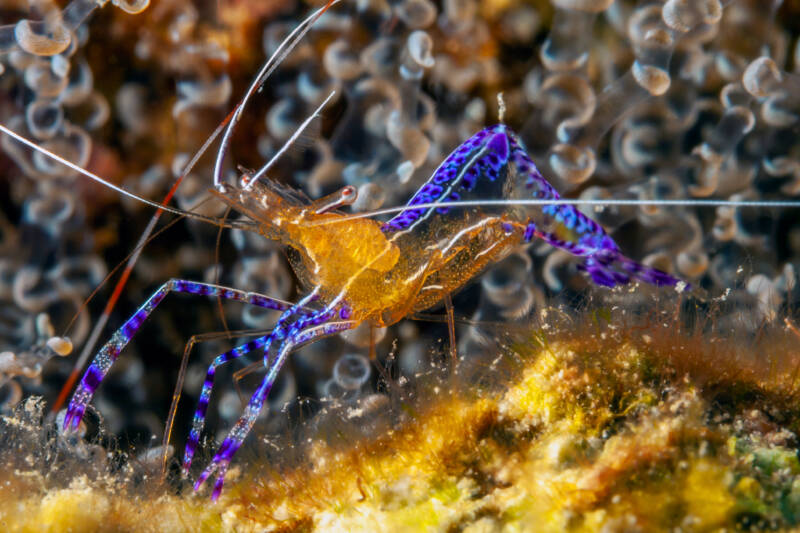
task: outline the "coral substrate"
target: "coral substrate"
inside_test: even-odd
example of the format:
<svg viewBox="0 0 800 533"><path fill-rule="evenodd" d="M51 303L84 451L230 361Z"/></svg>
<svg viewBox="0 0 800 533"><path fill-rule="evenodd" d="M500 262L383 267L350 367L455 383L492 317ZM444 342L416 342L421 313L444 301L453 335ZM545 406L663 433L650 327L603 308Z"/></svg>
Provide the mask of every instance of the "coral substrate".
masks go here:
<svg viewBox="0 0 800 533"><path fill-rule="evenodd" d="M468 377L438 369L411 386L389 383L386 402L363 401L340 411L331 406L306 423L306 432L278 454L250 455L239 463L239 471L218 503L209 503L206 494L195 494L178 481L159 482L158 470L146 460L98 459L62 450L82 443L64 443L41 425L41 404L31 398L1 424L0 524L6 531L180 531L600 531L792 530L800 521L797 386L800 357L792 347L800 340L792 329L766 328L760 338L725 340L714 334L712 325L688 327L665 312L643 325L622 327L601 309L572 324L574 333L567 335L569 321L543 316L542 324L559 322L559 326L519 332L499 343L498 357L479 374ZM300 457L292 462L264 461L264 456L285 454Z"/></svg>

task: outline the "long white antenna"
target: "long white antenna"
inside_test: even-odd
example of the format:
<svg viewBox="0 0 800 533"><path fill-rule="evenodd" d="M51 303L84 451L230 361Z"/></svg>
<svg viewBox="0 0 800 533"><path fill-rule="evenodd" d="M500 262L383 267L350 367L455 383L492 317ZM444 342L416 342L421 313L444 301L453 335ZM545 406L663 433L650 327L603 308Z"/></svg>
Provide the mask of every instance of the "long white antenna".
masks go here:
<svg viewBox="0 0 800 533"><path fill-rule="evenodd" d="M5 126L0 123L0 131L17 141L85 176L122 195L157 209L179 215L206 221L218 225L224 222L214 218L163 205L128 191L116 185L84 168L39 145ZM240 225L235 222L225 222L224 225L231 227L237 227Z"/></svg>
<svg viewBox="0 0 800 533"><path fill-rule="evenodd" d="M297 26L281 43L259 72L245 95L240 102L223 135L217 155L214 170L214 187L218 189L221 183L222 167L233 130L240 120L243 111L249 100L277 67L310 29L313 23L329 8L340 0L333 0L313 13Z"/></svg>
<svg viewBox="0 0 800 533"><path fill-rule="evenodd" d="M120 187L91 172L47 149L39 145L1 124L0 125L0 131L11 137L17 141L31 148L81 174L125 196L156 208L164 210L175 214L193 216L193 214L181 210L168 207L139 196Z"/></svg>
<svg viewBox="0 0 800 533"><path fill-rule="evenodd" d="M298 128L288 140L283 145L279 151L249 180L244 189L249 190L259 179L263 177L266 173L289 148L310 124L315 118L319 117L321 111L336 93L336 91L332 91L328 96L316 109Z"/></svg>
<svg viewBox="0 0 800 533"><path fill-rule="evenodd" d="M702 207L763 208L800 208L800 200L734 200L712 199L590 199L498 199L451 201L446 201L391 207L341 216L334 219L327 219L315 222L308 225L322 225L346 220L398 213L411 210L435 208L451 208L521 206L565 205L584 206L657 206Z"/></svg>

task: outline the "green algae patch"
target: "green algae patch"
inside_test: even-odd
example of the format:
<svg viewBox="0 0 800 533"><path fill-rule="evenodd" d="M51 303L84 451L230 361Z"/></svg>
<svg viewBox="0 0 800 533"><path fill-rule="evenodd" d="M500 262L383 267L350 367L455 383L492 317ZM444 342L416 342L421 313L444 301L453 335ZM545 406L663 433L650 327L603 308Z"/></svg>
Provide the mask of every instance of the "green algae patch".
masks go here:
<svg viewBox="0 0 800 533"><path fill-rule="evenodd" d="M478 385L444 375L416 385L415 394L397 393L387 413L398 419L370 435L347 437L352 426L334 424L335 439L308 438L299 465L280 468L257 459L240 466L217 504L170 483L136 489L131 479L120 481L111 474L77 477L60 486L29 465L26 482L19 461L4 470L0 493L2 524L8 531L85 531L111 529L130 531L594 531L640 531L793 530L800 520L800 486L792 386L787 382L798 357L779 352L770 344L768 353L780 353L767 374L730 346L721 348L730 357L722 364L719 344L678 336L666 326L663 337L651 329L642 343L618 336L544 339L540 332L510 347L500 382Z"/></svg>

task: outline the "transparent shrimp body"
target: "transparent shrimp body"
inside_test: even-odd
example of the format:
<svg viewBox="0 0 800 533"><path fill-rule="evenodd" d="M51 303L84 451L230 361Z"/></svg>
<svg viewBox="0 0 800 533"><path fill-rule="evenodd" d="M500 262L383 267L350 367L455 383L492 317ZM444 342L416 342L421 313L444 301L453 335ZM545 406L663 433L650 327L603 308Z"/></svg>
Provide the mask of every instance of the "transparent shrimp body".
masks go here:
<svg viewBox="0 0 800 533"><path fill-rule="evenodd" d="M407 209L385 224L386 233L419 232L437 232L437 227L448 226L453 234L475 225L480 219L493 221L471 236L476 241L470 244L479 258L488 253L494 261L515 245L529 242L535 237L584 259L579 268L586 271L596 284L611 287L627 283L634 279L660 286L678 284L680 280L660 271L638 263L624 256L617 245L601 226L570 204L534 205L513 202L517 200L560 200L559 194L540 173L526 152L520 138L503 123L480 131L456 149L442 164L428 181L411 199ZM454 214L452 209L444 206L416 209L412 206L480 199L505 199L507 204L475 209L476 213ZM494 221L499 221L504 237L483 233L494 231ZM451 267L444 269L448 275L456 274ZM476 272L466 271L470 278Z"/></svg>
<svg viewBox="0 0 800 533"><path fill-rule="evenodd" d="M513 201L526 198L560 199L557 193L538 171L515 134L502 124L477 133L451 154L397 216L386 222L346 215L334 209L355 199L353 190L346 188L335 195L312 202L285 186L244 176L239 186L221 184L211 193L252 220L261 236L285 243L298 278L310 292L295 305L262 295L204 283L170 279L115 333L93 360L72 399L64 421L64 428L77 427L90 399L118 355L156 306L172 291L225 298L282 311L273 331L218 356L209 368L198 403L184 454L183 469L188 472L199 443L217 367L255 350L263 351L266 374L241 416L195 484L198 490L210 475L217 474L212 497L220 495L228 465L252 427L288 354L299 346L367 323L386 327L416 311L430 307L471 280L487 266L508 254L514 247L538 237L583 259L582 267L599 285L614 286L637 279L658 285L677 285L677 278L627 259L600 226L570 205L524 206ZM488 198L507 199L502 205L457 207L443 203Z"/></svg>
<svg viewBox="0 0 800 533"><path fill-rule="evenodd" d="M625 258L614 241L598 224L570 205L519 206L512 201L521 198L559 199L559 195L538 171L515 134L503 124L482 130L454 151L413 197L403 212L385 224L368 218L354 218L335 211L322 213L271 184L239 188L227 187L216 195L260 224L259 231L267 238L278 240L292 249L290 258L300 281L328 305L347 306L350 320L384 326L395 322L412 312L428 308L475 277L486 266L508 254L513 247L538 237L585 260L583 266L598 284L612 286L638 279L658 285L676 285L678 279ZM507 205L469 208L436 207L437 203L473 198L503 198L511 200Z"/></svg>
<svg viewBox="0 0 800 533"><path fill-rule="evenodd" d="M386 224L367 218L353 218L338 212L320 213L277 192L274 186L268 184L246 188L225 187L225 192L215 194L231 206L259 223L259 232L267 238L278 240L290 248L290 261L302 284L317 293L321 301L329 305L346 307L348 318L360 323L366 321L376 326L390 325L416 311L428 308L470 280L487 265L509 250L520 238L503 230L502 218L484 213L481 209L456 210L445 216L437 216L424 224L396 231Z"/></svg>

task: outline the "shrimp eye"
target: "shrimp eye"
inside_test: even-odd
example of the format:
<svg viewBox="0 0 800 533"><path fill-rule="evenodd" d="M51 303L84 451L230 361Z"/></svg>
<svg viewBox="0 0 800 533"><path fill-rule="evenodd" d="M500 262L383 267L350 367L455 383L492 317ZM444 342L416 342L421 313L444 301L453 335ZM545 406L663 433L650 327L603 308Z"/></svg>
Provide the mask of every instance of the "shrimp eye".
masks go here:
<svg viewBox="0 0 800 533"><path fill-rule="evenodd" d="M344 205L349 205L355 202L357 197L357 187L349 185L341 189L340 194L340 202Z"/></svg>

